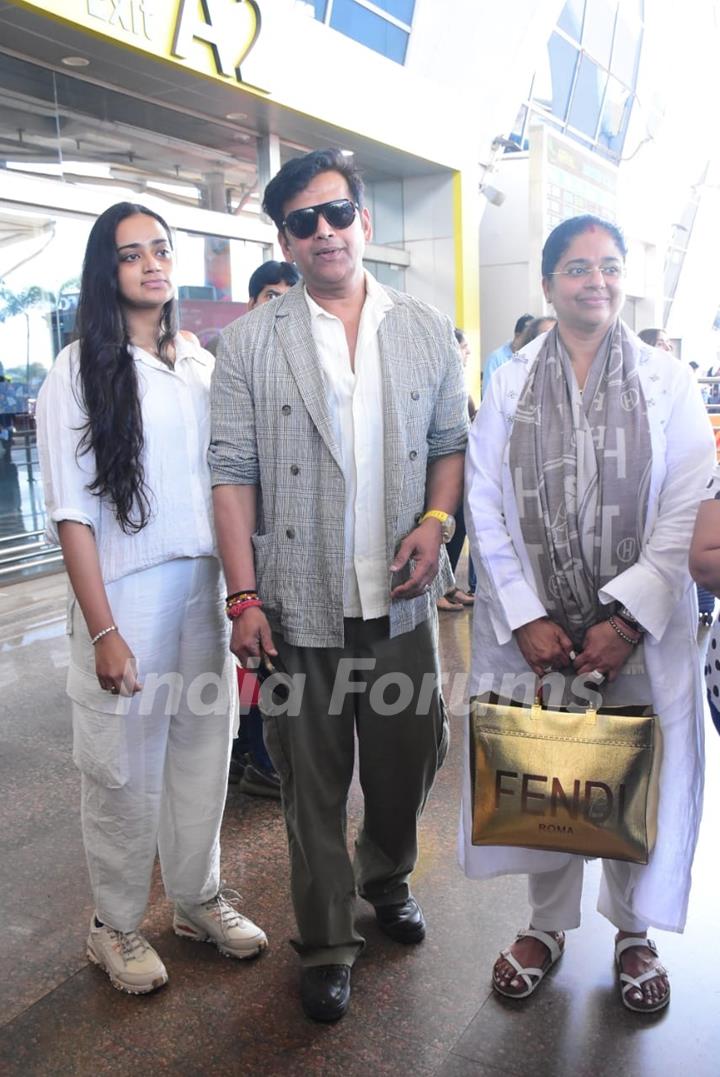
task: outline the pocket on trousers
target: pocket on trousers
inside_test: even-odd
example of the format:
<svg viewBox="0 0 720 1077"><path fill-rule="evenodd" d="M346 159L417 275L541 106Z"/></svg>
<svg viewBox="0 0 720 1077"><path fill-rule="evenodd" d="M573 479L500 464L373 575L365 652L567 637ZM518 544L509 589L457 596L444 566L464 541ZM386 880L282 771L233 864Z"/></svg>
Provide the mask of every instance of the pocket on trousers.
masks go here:
<svg viewBox="0 0 720 1077"><path fill-rule="evenodd" d="M131 701L130 697L115 696L102 690L95 677L71 663L68 674L67 691L72 702L73 732L73 760L78 769L99 784L107 788L122 788L129 780L129 755L127 741L127 714Z"/></svg>

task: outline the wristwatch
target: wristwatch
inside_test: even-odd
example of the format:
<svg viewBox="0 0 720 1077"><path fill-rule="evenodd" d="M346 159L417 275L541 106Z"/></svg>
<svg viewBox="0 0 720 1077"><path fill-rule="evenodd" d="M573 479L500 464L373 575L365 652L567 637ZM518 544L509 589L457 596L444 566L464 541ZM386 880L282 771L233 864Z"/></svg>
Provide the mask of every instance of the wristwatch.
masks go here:
<svg viewBox="0 0 720 1077"><path fill-rule="evenodd" d="M620 617L632 628L640 633L644 633L644 628L627 607L621 603L617 603L615 612Z"/></svg>
<svg viewBox="0 0 720 1077"><path fill-rule="evenodd" d="M431 509L422 514L418 522L420 524L429 518L437 519L441 525L441 533L442 541L445 545L451 540L455 532L456 524L455 517L445 511Z"/></svg>

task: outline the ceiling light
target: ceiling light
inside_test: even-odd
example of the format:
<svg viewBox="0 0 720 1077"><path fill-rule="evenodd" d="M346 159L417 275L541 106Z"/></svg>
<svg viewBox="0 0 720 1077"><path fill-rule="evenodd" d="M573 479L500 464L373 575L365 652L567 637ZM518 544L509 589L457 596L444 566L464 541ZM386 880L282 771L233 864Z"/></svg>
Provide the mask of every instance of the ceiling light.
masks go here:
<svg viewBox="0 0 720 1077"><path fill-rule="evenodd" d="M234 133L232 137L236 140L246 143L250 141L251 136L245 133Z"/></svg>
<svg viewBox="0 0 720 1077"><path fill-rule="evenodd" d="M231 112L226 114L225 119L232 121L243 121L248 119L248 113L237 111L239 112Z"/></svg>
<svg viewBox="0 0 720 1077"><path fill-rule="evenodd" d="M78 56L67 56L62 58L61 63L69 67L79 68L89 66L90 64L90 60L84 57Z"/></svg>
<svg viewBox="0 0 720 1077"><path fill-rule="evenodd" d="M354 151L345 149L341 149L341 152L340 150L341 155L346 157L350 157L354 156Z"/></svg>

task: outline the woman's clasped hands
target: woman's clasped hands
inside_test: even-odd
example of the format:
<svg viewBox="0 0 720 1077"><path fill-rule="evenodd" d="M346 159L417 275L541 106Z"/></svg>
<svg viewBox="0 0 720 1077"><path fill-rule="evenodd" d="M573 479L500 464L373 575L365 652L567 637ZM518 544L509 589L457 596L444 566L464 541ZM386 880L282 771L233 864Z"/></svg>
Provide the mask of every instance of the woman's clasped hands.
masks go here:
<svg viewBox="0 0 720 1077"><path fill-rule="evenodd" d="M571 640L565 631L548 617L542 617L529 622L515 630L514 634L519 648L526 662L536 675L541 677L553 671L574 668L579 676L585 675L599 684L606 679L611 682L615 680L632 651L634 645L623 640L608 621L602 621L590 627L585 634L581 651L576 653Z"/></svg>

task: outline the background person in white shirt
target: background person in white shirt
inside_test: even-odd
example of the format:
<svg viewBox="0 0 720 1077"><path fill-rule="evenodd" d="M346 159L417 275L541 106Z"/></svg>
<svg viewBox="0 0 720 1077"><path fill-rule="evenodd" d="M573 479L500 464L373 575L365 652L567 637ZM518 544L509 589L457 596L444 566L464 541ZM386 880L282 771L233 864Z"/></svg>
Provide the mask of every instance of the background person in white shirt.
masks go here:
<svg viewBox="0 0 720 1077"><path fill-rule="evenodd" d="M648 328L641 330L638 334L639 338L652 347L656 347L662 350L670 353L674 352L673 344L666 330L661 328Z"/></svg>
<svg viewBox="0 0 720 1077"><path fill-rule="evenodd" d="M168 981L164 963L138 930L146 907L155 855L158 850L166 892L175 903L174 928L181 936L215 943L223 954L250 957L267 946L266 934L238 913L220 890L219 833L225 797L234 701L232 667L223 668L227 637L210 511L211 492L206 457L209 434L209 387L213 358L177 331L172 244L168 226L155 212L128 202L106 209L91 230L84 262L77 319L79 339L60 353L40 392L37 405L38 440L50 533L59 538L72 588L68 690L72 703L74 760L81 772L83 835L95 905L87 945L88 958L106 971L115 987L133 993L148 993Z"/></svg>
<svg viewBox="0 0 720 1077"><path fill-rule="evenodd" d="M447 747L447 726L438 689L435 602L453 580L441 536L460 499L468 400L450 320L412 297L382 287L363 269L362 258L372 228L358 171L339 151L327 149L288 161L265 190L264 209L277 225L282 253L299 267L305 282L227 329L221 340L212 397L213 433L210 454L218 539L229 592L258 591L259 601L239 602L230 646L244 664L264 653L300 687L295 710L274 711L262 690L266 743L279 774L290 849L292 895L299 933L294 943L302 961L301 996L306 1014L317 1020L338 1020L349 1006L351 966L365 942L354 924L355 889L374 906L379 927L398 942L418 943L425 935L424 917L408 886L417 855L417 821ZM365 812L353 866L346 845L346 802L353 771L356 734Z"/></svg>

